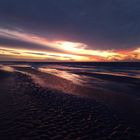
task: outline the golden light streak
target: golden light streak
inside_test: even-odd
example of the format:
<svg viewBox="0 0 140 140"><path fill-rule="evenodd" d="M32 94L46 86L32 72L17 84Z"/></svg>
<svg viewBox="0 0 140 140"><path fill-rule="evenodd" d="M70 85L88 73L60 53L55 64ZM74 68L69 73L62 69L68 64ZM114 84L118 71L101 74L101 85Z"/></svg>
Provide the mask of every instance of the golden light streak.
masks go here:
<svg viewBox="0 0 140 140"><path fill-rule="evenodd" d="M47 62L47 59L51 59L63 61L68 61L72 60L75 61L88 60L88 57L75 55L67 54L60 53L46 52L26 50L20 49L15 49L0 47L0 55L5 55L10 56L16 58L25 58L31 60L29 59L33 59L46 60Z"/></svg>

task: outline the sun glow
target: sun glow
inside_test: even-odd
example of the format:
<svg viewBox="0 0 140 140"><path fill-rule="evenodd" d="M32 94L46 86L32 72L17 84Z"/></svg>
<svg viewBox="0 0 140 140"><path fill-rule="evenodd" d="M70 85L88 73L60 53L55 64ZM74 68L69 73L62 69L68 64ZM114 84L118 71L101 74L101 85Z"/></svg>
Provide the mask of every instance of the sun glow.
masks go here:
<svg viewBox="0 0 140 140"><path fill-rule="evenodd" d="M87 45L83 43L70 42L64 41L57 41L56 44L58 47L64 50L77 54L83 55L98 56L104 57L104 58L115 55L117 55L119 54L110 50L103 51L99 50L93 50L89 49L88 45Z"/></svg>

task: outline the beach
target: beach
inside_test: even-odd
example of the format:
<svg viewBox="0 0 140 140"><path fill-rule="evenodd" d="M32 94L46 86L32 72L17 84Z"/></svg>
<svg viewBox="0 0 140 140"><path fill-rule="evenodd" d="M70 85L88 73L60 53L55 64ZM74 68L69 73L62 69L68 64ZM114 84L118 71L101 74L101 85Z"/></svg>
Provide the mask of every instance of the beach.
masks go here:
<svg viewBox="0 0 140 140"><path fill-rule="evenodd" d="M23 140L38 139L58 139L75 140L100 139L104 140L109 139L139 139L140 135L140 126L139 128L140 121L139 117L140 113L139 106L140 108L139 101L136 97L140 97L136 93L134 97L130 94L132 93L122 95L120 91L114 91L98 89L98 85L94 87L87 84L81 79L76 75L76 71L71 77L65 71L62 78L62 72L56 70L54 75L54 70L50 72L44 71L43 66L38 69L32 66L6 65L1 65L0 74L0 103L1 101L0 110L0 137L2 140L9 139L19 139ZM130 77L125 80L125 78L121 76L121 81L119 77L115 78L110 76L100 76L97 73L93 75L90 73L90 77L94 78L98 81L102 83L102 79L104 80L109 77L109 81L113 82L116 78L119 82L124 82L128 84L133 83L137 89L138 94L139 92L139 79L135 77ZM80 75L89 75L89 74L82 70L82 73L80 70ZM108 86L106 82L103 86ZM58 76L57 73L61 74L61 76ZM47 66L47 70L51 68Z"/></svg>

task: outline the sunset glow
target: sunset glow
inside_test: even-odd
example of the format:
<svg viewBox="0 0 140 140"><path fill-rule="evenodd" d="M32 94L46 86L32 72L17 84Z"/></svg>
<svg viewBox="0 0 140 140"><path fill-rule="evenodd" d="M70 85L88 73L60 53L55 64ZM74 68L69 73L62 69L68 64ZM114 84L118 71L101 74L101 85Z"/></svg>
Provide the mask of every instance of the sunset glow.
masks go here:
<svg viewBox="0 0 140 140"><path fill-rule="evenodd" d="M117 50L105 50L91 49L92 47L84 43L68 41L56 41L56 39L50 40L46 38L33 34L31 34L19 31L4 29L0 28L0 36L6 38L13 40L17 39L20 41L27 43L27 46L23 46L5 45L5 44L0 46L0 57L2 58L6 57L10 59L11 58L15 60L16 59L34 61L128 61L126 60L136 61L140 60L140 49L139 47L130 51L131 50L125 50L121 51ZM30 50L30 44L33 45L38 45L38 48L31 48Z"/></svg>

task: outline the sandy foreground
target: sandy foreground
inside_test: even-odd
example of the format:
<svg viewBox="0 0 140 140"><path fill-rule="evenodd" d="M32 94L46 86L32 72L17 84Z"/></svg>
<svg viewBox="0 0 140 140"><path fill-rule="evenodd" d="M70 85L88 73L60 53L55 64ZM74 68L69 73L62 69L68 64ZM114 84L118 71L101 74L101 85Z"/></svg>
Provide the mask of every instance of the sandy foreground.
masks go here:
<svg viewBox="0 0 140 140"><path fill-rule="evenodd" d="M76 95L66 94L64 93L64 89L69 90L66 88L70 86L74 87L74 85L63 79L61 81L63 86L63 82L67 82L67 87L63 87L63 92L59 88L57 84L57 79L48 76L48 81L54 80L54 89L50 86L47 87L48 82L44 87L33 81L30 75L28 75L18 72L11 72L0 70L0 133L0 139L3 140L7 139L10 140L17 140L44 139L61 139L71 140L75 139L79 140L106 139L140 139L139 128L132 125L127 119L120 117L116 111L110 108L103 103L90 98L82 97ZM80 92L79 87L75 86L77 92ZM83 91L89 89L83 88Z"/></svg>

